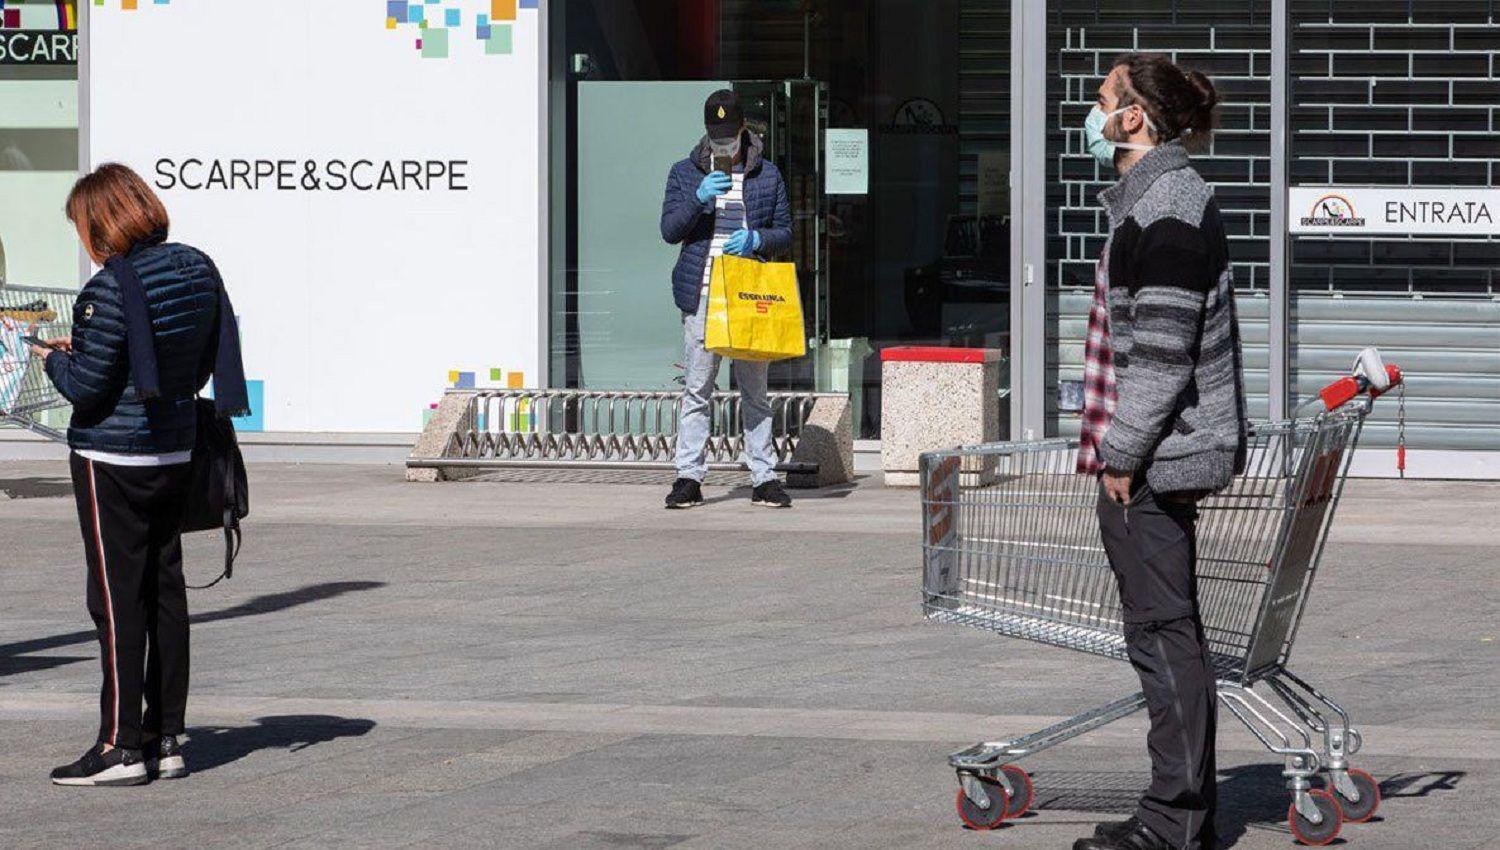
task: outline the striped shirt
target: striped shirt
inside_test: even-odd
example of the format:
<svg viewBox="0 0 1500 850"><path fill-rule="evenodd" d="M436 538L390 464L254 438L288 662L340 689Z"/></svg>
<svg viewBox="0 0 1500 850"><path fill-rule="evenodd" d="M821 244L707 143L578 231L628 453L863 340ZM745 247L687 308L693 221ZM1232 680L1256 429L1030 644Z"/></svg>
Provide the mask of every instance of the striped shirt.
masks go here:
<svg viewBox="0 0 1500 850"><path fill-rule="evenodd" d="M715 228L702 279L702 285L705 289L709 286L713 261L715 257L722 256L724 244L732 234L743 226L745 219L745 207L743 202L744 166L736 166L732 178L732 185L730 189L716 198Z"/></svg>

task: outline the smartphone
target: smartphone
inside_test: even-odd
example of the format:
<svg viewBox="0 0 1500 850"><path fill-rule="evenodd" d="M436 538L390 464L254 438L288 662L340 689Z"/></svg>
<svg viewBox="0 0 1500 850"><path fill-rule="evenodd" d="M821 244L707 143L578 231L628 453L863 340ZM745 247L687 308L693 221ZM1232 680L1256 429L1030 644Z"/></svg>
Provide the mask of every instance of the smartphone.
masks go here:
<svg viewBox="0 0 1500 850"><path fill-rule="evenodd" d="M57 350L61 350L59 346L54 345L34 335L24 335L20 338L27 344Z"/></svg>
<svg viewBox="0 0 1500 850"><path fill-rule="evenodd" d="M731 176L734 163L734 155L730 154L721 155L717 154L712 156L713 169Z"/></svg>

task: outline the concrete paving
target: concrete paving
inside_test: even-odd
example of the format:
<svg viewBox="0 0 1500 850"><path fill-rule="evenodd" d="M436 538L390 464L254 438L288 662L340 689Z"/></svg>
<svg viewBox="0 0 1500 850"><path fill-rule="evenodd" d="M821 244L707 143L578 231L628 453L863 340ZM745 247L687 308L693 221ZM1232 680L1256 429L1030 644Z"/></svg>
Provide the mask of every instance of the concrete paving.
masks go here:
<svg viewBox="0 0 1500 850"><path fill-rule="evenodd" d="M83 601L82 550L65 466L54 462L0 462L0 846L404 846L554 848L1064 848L1100 820L1128 813L1147 776L1139 715L1031 759L1038 811L995 833L961 829L945 754L981 738L1015 735L1135 690L1126 665L921 621L917 606L919 525L915 496L864 477L853 486L804 494L790 513L750 507L745 488L710 487L710 505L684 514L660 510L665 479L625 473L517 474L471 483L405 485L396 466L255 466L254 509L235 579L195 594L189 779L132 789L81 790L50 787L45 771L82 753L93 733L99 662ZM1355 848L1500 848L1500 676L1496 639L1500 626L1500 485L1354 481L1340 515L1293 665L1355 711L1368 740L1357 761L1383 783L1380 822L1346 827L1343 839ZM1278 763L1226 715L1220 751L1225 847L1290 848ZM191 579L212 578L219 542L202 534L188 544Z"/></svg>

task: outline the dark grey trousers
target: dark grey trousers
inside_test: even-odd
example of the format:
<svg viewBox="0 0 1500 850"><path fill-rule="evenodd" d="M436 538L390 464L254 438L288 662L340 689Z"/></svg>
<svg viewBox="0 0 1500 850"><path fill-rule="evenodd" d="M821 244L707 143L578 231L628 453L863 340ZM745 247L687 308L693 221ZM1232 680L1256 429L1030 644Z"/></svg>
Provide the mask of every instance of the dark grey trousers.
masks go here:
<svg viewBox="0 0 1500 850"><path fill-rule="evenodd" d="M1151 722L1147 740L1153 777L1135 815L1173 847L1208 850L1215 847L1216 770L1215 766L1216 684L1197 604L1195 524L1198 510L1193 502L1164 499L1140 483L1127 507L1110 501L1101 488L1098 510L1104 546L1118 583L1123 608L1128 655L1140 679Z"/></svg>

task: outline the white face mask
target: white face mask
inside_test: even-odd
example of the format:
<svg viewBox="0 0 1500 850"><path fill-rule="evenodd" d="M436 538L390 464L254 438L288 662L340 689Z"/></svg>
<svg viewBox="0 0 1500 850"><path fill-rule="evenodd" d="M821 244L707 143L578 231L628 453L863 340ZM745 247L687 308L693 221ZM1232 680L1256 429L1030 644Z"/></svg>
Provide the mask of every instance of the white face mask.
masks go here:
<svg viewBox="0 0 1500 850"><path fill-rule="evenodd" d="M726 156L737 157L739 153L741 145L740 138L742 134L737 134L732 139L716 140L712 138L709 139L709 144L711 151L714 156Z"/></svg>
<svg viewBox="0 0 1500 850"><path fill-rule="evenodd" d="M1111 167L1114 163L1114 156L1117 149L1150 151L1156 145L1151 145L1123 142L1115 142L1106 138L1103 132L1109 119L1139 105L1132 104L1107 113L1095 105L1086 119L1084 125L1086 149L1102 164ZM1142 108L1142 116L1146 126L1154 133L1158 132L1148 114Z"/></svg>

